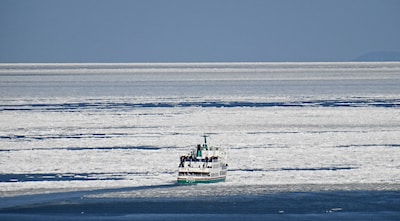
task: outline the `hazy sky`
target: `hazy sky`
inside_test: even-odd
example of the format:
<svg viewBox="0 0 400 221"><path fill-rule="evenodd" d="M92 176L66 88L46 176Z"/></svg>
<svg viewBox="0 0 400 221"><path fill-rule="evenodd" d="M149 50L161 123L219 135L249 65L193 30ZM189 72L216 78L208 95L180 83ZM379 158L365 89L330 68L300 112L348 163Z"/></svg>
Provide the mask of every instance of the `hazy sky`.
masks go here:
<svg viewBox="0 0 400 221"><path fill-rule="evenodd" d="M373 51L400 51L400 0L255 0L128 0L124 1L112 0L69 0L65 1L49 0L0 0L0 62L152 62L259 61L344 61L351 60L362 54Z"/></svg>

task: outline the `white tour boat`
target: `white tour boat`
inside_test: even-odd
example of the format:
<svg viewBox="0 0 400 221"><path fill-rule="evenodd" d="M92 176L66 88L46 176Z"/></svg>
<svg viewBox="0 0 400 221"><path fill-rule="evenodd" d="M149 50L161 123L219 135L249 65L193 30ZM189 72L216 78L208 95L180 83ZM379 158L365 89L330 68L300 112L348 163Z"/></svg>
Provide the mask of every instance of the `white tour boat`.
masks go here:
<svg viewBox="0 0 400 221"><path fill-rule="evenodd" d="M207 145L207 137L208 136L204 135L204 142L202 145L198 144L188 155L184 155L180 157L180 161L177 182L180 184L205 183L217 182L224 181L226 178L228 165L226 161L227 153L220 148L216 147L212 147Z"/></svg>

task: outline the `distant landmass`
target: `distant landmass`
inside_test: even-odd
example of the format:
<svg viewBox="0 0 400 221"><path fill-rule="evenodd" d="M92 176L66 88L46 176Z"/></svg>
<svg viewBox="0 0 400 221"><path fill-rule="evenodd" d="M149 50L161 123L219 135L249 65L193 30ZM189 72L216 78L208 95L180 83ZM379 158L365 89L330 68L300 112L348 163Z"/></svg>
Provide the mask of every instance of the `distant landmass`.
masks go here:
<svg viewBox="0 0 400 221"><path fill-rule="evenodd" d="M372 52L364 54L360 56L353 60L354 61L400 61L400 51L379 51L375 52Z"/></svg>

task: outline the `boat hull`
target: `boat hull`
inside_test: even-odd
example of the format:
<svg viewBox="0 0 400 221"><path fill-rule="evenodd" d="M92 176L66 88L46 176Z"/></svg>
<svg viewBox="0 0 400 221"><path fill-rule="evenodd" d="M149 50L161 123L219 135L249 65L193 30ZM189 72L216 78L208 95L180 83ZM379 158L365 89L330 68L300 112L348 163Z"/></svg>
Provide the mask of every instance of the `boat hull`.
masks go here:
<svg viewBox="0 0 400 221"><path fill-rule="evenodd" d="M208 178L200 177L191 177L186 176L182 177L178 177L177 182L179 184L190 184L207 183L212 183L221 182L225 181L226 177L227 176L211 177L206 177Z"/></svg>

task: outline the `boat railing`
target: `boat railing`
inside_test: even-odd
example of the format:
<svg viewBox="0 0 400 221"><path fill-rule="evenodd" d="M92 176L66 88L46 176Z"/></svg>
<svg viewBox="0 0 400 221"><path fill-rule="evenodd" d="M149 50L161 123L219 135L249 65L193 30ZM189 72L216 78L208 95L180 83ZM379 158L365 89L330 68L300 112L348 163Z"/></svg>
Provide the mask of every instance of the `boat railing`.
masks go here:
<svg viewBox="0 0 400 221"><path fill-rule="evenodd" d="M204 157L199 158L201 157L185 156L181 156L181 162L191 161L194 162L218 162L219 157L218 156Z"/></svg>

